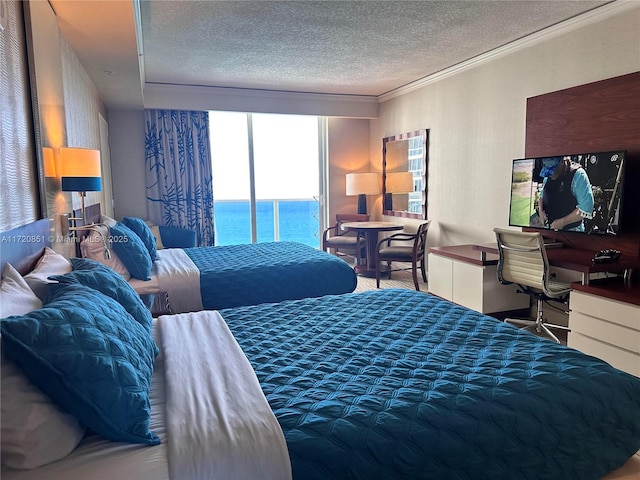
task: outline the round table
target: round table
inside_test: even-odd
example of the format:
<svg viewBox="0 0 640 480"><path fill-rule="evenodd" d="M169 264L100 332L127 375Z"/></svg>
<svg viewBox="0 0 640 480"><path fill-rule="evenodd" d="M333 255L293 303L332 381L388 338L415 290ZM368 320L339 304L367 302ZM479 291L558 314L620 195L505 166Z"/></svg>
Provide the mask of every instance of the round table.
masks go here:
<svg viewBox="0 0 640 480"><path fill-rule="evenodd" d="M348 231L357 231L363 234L366 240L366 253L367 261L366 265L356 265L355 269L357 273L369 276L375 276L375 265L376 251L378 240L378 232L402 230L405 225L391 222L375 221L368 221L366 222L346 222L341 225L342 229Z"/></svg>

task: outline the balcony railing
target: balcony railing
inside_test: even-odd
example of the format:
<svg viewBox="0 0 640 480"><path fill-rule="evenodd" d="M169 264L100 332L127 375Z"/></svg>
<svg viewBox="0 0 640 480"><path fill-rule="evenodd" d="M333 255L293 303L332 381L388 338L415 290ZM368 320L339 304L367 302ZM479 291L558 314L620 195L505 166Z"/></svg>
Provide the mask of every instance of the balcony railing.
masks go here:
<svg viewBox="0 0 640 480"><path fill-rule="evenodd" d="M320 244L319 202L313 198L305 199L265 199L256 201L256 234L257 242L284 241L296 241L318 248ZM247 243L251 243L251 212L249 200L214 200L214 222L216 229L216 245L227 245Z"/></svg>

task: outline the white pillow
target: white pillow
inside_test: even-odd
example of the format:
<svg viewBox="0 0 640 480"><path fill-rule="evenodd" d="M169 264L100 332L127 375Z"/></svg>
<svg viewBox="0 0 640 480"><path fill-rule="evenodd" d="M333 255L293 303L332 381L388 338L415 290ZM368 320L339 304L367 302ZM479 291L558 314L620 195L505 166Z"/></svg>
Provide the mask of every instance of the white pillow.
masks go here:
<svg viewBox="0 0 640 480"><path fill-rule="evenodd" d="M67 258L48 247L45 247L44 253L37 263L33 270L24 276L27 283L35 294L43 301L46 299L47 289L48 285L55 282L48 279L49 276L56 275L61 275L72 271L72 266L70 262Z"/></svg>
<svg viewBox="0 0 640 480"><path fill-rule="evenodd" d="M75 417L62 411L51 399L29 381L20 368L0 353L2 389L0 393L1 441L1 454L2 464L15 469L32 469L62 459L73 451L85 434L85 427L79 423Z"/></svg>
<svg viewBox="0 0 640 480"><path fill-rule="evenodd" d="M36 309L40 308L42 304L41 300L36 296L20 273L10 264L6 263L1 274L0 285L0 318L4 318L13 315L22 315Z"/></svg>
<svg viewBox="0 0 640 480"><path fill-rule="evenodd" d="M0 456L3 465L18 469L31 469L63 458L73 451L85 433L85 428L71 415L64 412L55 405L49 397L32 384L17 366L0 352L1 377L0 402L0 431L1 449ZM3 269L0 288L0 309L2 318L14 315L22 315L41 307L41 301L31 290L24 279L8 262Z"/></svg>
<svg viewBox="0 0 640 480"><path fill-rule="evenodd" d="M117 223L118 222L114 219L106 215L101 215L100 222L108 226L108 227L112 227L116 225Z"/></svg>
<svg viewBox="0 0 640 480"><path fill-rule="evenodd" d="M109 227L100 225L91 227L95 229L81 242L80 247L82 257L92 259L104 264L118 273L123 276L125 280L129 280L131 276L127 268L118 257L112 248L110 248L110 259L105 259L105 242L109 237Z"/></svg>

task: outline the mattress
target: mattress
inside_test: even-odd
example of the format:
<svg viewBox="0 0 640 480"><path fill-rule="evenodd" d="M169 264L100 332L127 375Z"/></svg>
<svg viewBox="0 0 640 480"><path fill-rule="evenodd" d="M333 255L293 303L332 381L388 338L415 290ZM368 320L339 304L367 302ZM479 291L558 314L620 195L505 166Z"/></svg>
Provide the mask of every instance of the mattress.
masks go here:
<svg viewBox="0 0 640 480"><path fill-rule="evenodd" d="M294 299L352 292L356 286L357 280L355 272L347 263L335 256L303 244L295 242L269 242L264 243L211 247L195 247L184 250L199 270L200 274L200 288L203 307L207 309L217 309Z"/></svg>
<svg viewBox="0 0 640 480"><path fill-rule="evenodd" d="M640 448L640 380L592 357L430 295L408 290L382 290L227 309L220 312L252 365L286 438L295 479L359 478L364 479L597 479L621 465Z"/></svg>

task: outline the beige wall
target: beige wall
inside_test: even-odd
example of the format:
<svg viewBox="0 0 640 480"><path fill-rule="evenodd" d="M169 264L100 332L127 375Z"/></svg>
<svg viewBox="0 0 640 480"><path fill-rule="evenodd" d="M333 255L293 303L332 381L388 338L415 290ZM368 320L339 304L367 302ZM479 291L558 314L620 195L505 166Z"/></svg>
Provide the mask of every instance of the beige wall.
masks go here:
<svg viewBox="0 0 640 480"><path fill-rule="evenodd" d="M143 110L111 110L109 117L110 123L109 128L111 141L111 161L113 177L114 212L115 218L120 219L125 216L136 216L144 219L148 218L147 209L145 172L145 153L144 114Z"/></svg>
<svg viewBox="0 0 640 480"><path fill-rule="evenodd" d="M328 225L332 225L337 213L357 213L357 196L346 196L346 174L352 172L367 172L370 164L369 155L369 121L361 119L337 118L330 118L328 122L328 206ZM368 197L368 208L372 209L374 198Z"/></svg>
<svg viewBox="0 0 640 480"><path fill-rule="evenodd" d="M522 157L524 153L526 101L528 97L625 74L640 70L640 3L636 8L505 54L491 60L381 103L377 120L371 121L370 149L371 168L380 168L382 137L424 128L430 129L428 204L428 215L432 222L429 233L430 245L442 245L494 241L492 228L508 224L511 159Z"/></svg>
<svg viewBox="0 0 640 480"><path fill-rule="evenodd" d="M97 149L101 148L99 117L100 112L106 119L107 111L98 92L75 53L61 34L60 46L62 61L62 82L64 94L64 104L66 131L66 146L84 148ZM87 206L102 202L102 192L87 192L85 202ZM74 209L80 208L80 200L77 194L71 194Z"/></svg>

